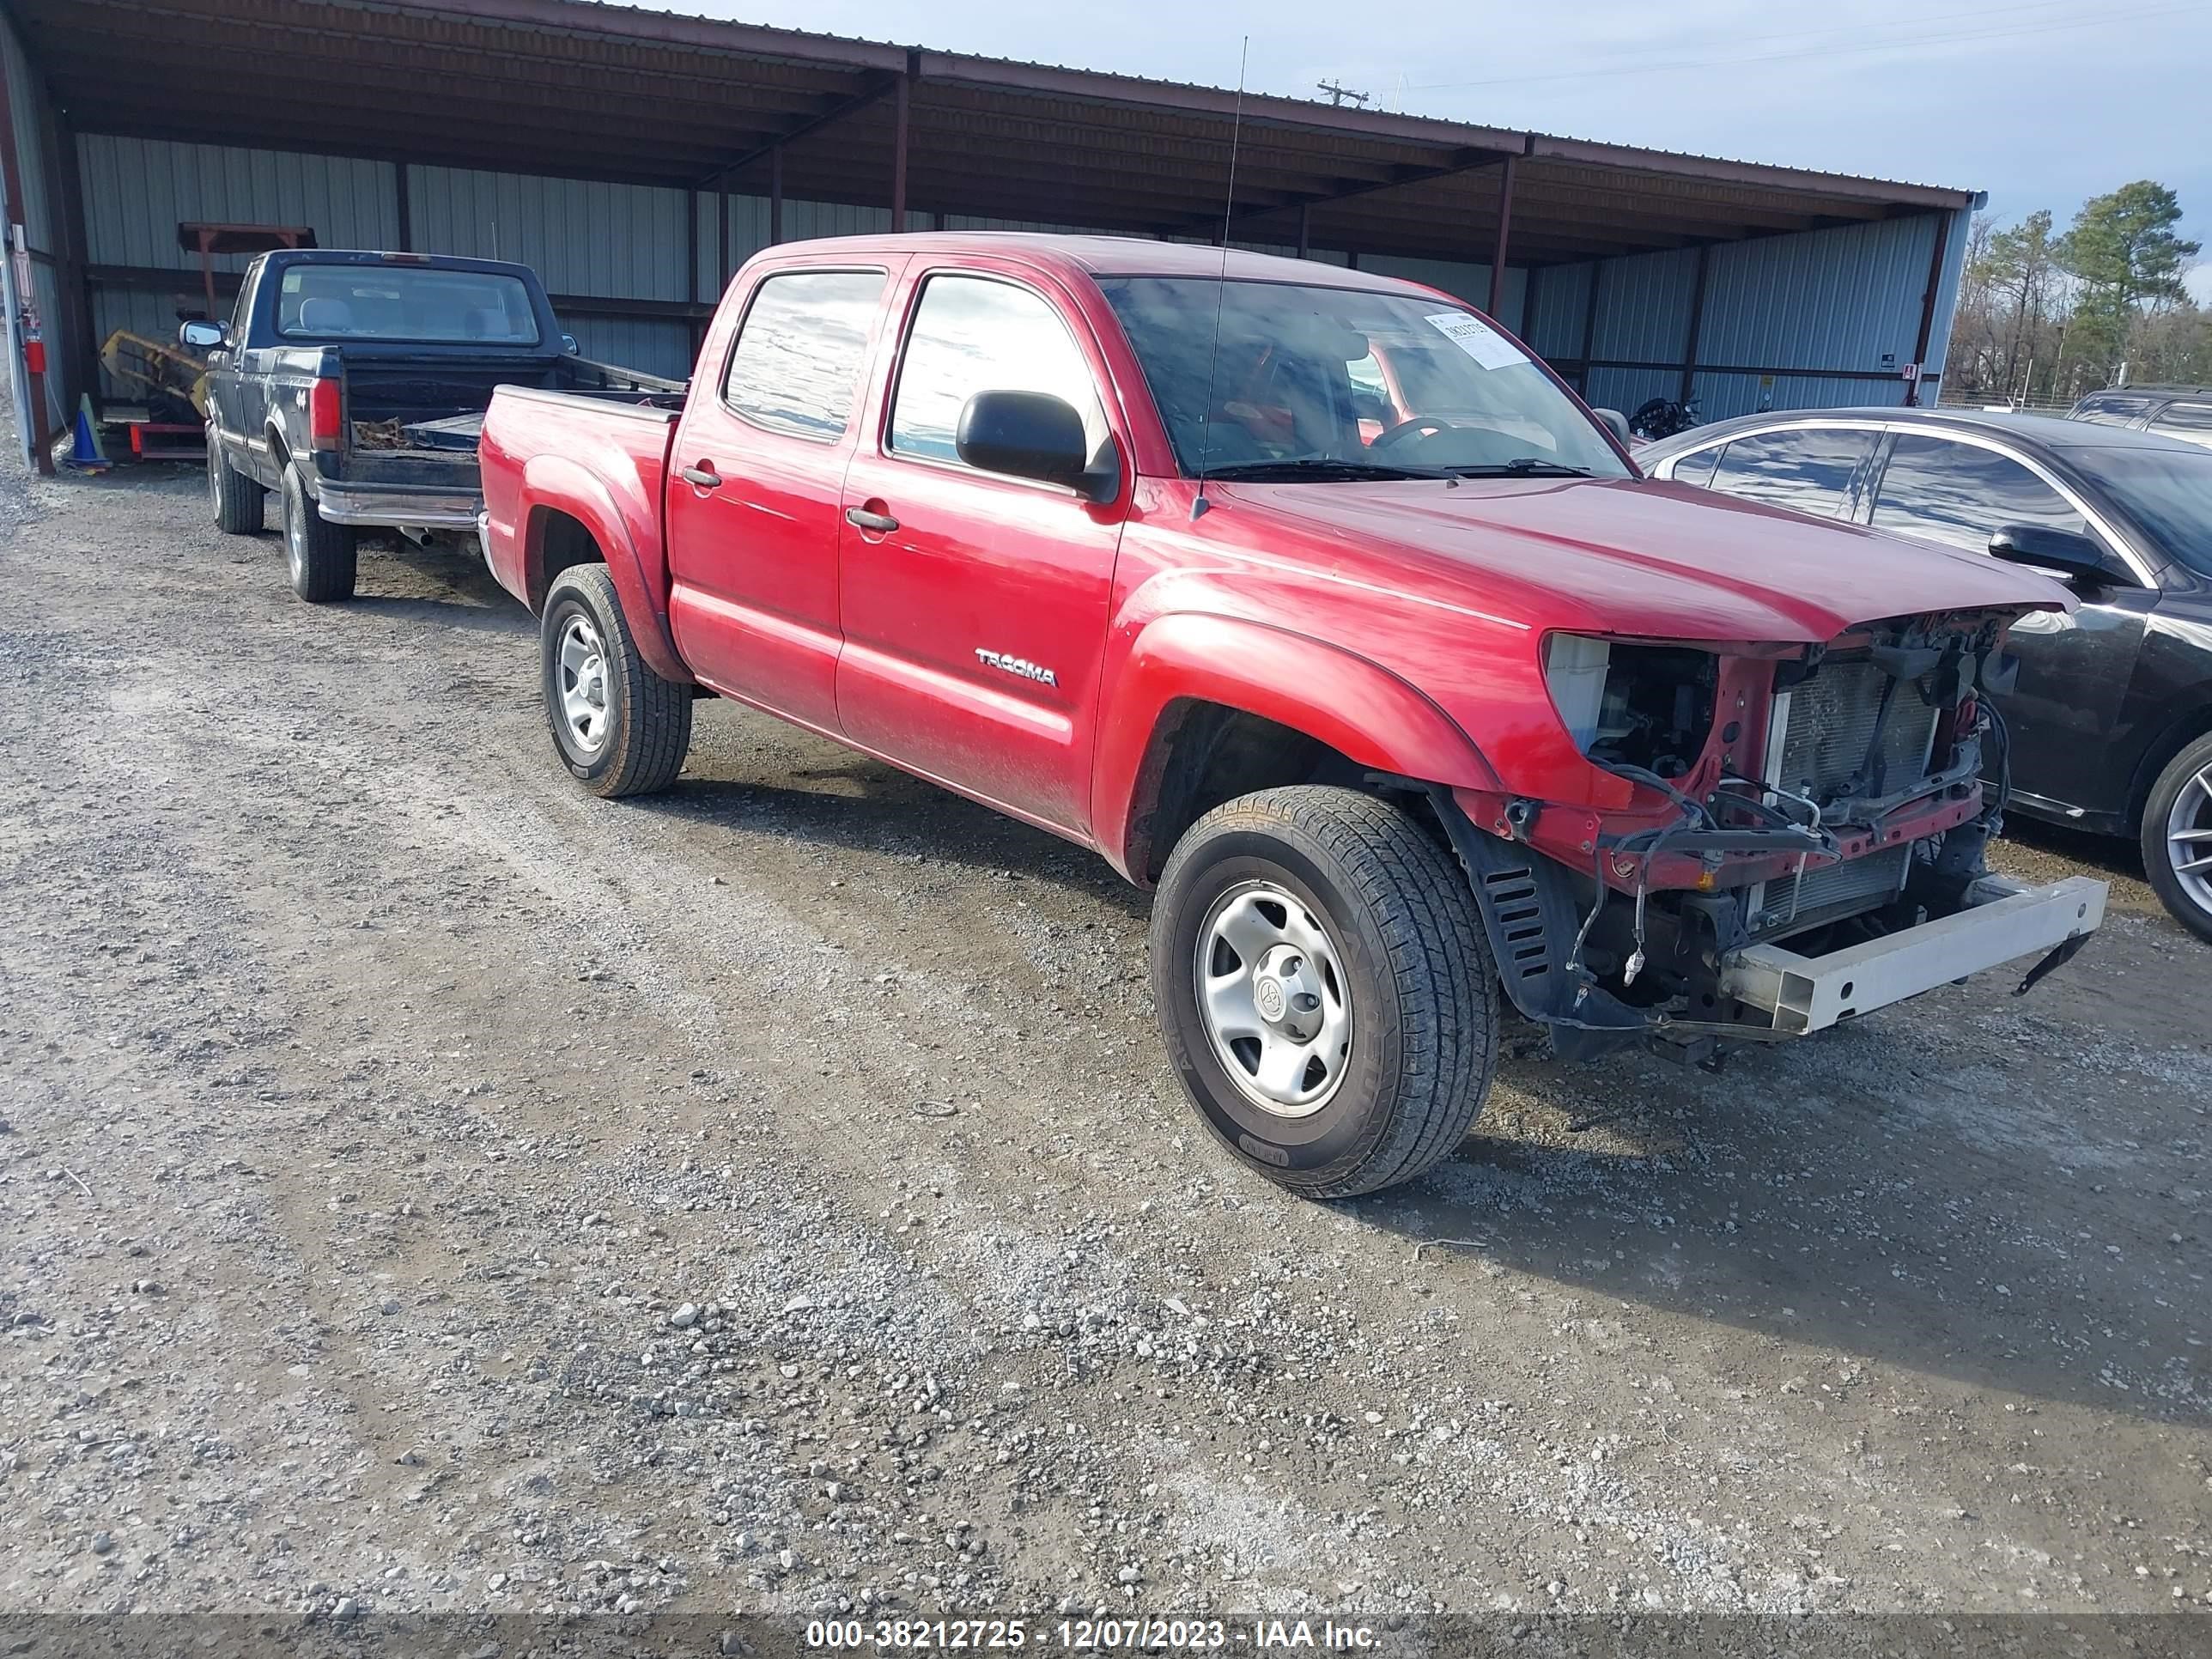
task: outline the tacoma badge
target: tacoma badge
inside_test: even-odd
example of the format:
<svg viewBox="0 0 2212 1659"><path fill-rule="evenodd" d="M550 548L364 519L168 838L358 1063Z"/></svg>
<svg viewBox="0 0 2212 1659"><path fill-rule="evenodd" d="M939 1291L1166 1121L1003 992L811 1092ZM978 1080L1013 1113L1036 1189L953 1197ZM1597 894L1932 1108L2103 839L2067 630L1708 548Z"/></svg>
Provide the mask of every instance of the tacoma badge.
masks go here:
<svg viewBox="0 0 2212 1659"><path fill-rule="evenodd" d="M1044 684L1057 686L1057 678L1054 671L1018 657L978 647L975 653L986 665Z"/></svg>

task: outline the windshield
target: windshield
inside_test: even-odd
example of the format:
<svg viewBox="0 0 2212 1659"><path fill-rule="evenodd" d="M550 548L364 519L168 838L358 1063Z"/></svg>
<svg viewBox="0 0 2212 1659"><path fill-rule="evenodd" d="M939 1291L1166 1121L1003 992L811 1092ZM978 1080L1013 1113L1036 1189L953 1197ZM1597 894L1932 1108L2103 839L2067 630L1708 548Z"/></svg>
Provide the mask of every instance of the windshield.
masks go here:
<svg viewBox="0 0 2212 1659"><path fill-rule="evenodd" d="M542 337L526 285L515 276L497 273L391 264L293 264L283 270L279 288L276 328L281 336L443 343L538 344Z"/></svg>
<svg viewBox="0 0 2212 1659"><path fill-rule="evenodd" d="M1139 361L1184 473L1329 481L1382 476L1577 472L1609 478L1632 476L1602 434L1537 363L1473 314L1432 299L1315 286L1194 278L1108 277L1100 283ZM1218 361L1212 351L1218 308Z"/></svg>
<svg viewBox="0 0 2212 1659"><path fill-rule="evenodd" d="M2198 573L2212 576L2212 451L2116 448L2071 449L2066 456L2081 471L2107 491L2115 505L2134 520L2166 554Z"/></svg>

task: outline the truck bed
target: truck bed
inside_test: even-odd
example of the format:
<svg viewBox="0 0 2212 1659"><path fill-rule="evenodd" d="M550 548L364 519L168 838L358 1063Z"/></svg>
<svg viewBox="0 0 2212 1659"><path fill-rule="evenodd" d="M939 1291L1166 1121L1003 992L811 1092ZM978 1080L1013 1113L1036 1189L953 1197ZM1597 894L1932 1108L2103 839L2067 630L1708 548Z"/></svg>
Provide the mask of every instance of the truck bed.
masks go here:
<svg viewBox="0 0 2212 1659"><path fill-rule="evenodd" d="M656 392L634 395L509 386L498 388L483 422L484 556L493 575L511 594L535 610L540 598L529 566L529 531L518 506L523 478L532 461L543 457L578 463L610 487L613 520L585 526L602 548L623 550L623 559L609 558L619 581L632 583L641 603L665 624L668 589L662 530L662 496L683 396Z"/></svg>

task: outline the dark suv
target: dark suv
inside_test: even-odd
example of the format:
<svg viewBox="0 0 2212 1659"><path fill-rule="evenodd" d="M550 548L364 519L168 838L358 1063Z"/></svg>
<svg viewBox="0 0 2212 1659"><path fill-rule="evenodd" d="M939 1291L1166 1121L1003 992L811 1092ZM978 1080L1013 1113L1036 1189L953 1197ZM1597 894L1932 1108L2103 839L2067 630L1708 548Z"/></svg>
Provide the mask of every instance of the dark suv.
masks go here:
<svg viewBox="0 0 2212 1659"><path fill-rule="evenodd" d="M1636 458L1651 474L1929 542L1932 556L2002 556L2038 564L2068 580L2081 601L2075 616L2039 613L2015 623L2009 638L2021 664L2016 688L2001 702L2009 728L2008 781L2015 810L2098 832L2140 837L2149 882L2174 916L2212 940L2212 448L2088 420L1961 410L1869 408L1757 415L1701 427L1648 446Z"/></svg>
<svg viewBox="0 0 2212 1659"><path fill-rule="evenodd" d="M2103 389L2083 397L2069 412L2068 418L2150 433L2212 447L2212 386L2151 385Z"/></svg>

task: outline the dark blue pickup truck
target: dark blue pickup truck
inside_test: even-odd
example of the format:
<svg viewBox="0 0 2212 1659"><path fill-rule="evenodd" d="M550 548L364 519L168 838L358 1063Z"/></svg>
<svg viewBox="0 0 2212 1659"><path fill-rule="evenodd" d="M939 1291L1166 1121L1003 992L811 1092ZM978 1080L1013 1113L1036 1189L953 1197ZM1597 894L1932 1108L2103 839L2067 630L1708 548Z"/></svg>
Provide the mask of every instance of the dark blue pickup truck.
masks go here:
<svg viewBox="0 0 2212 1659"><path fill-rule="evenodd" d="M283 250L259 256L248 268L230 321L185 323L183 343L209 354L207 452L210 493L218 526L234 534L263 530L265 493L278 495L293 589L311 603L349 599L355 592L358 530L388 529L425 542L438 535L474 535L481 506L475 435L495 386L514 385L624 398L682 394L684 383L582 360L559 326L541 281L526 265L455 257L339 250Z"/></svg>

